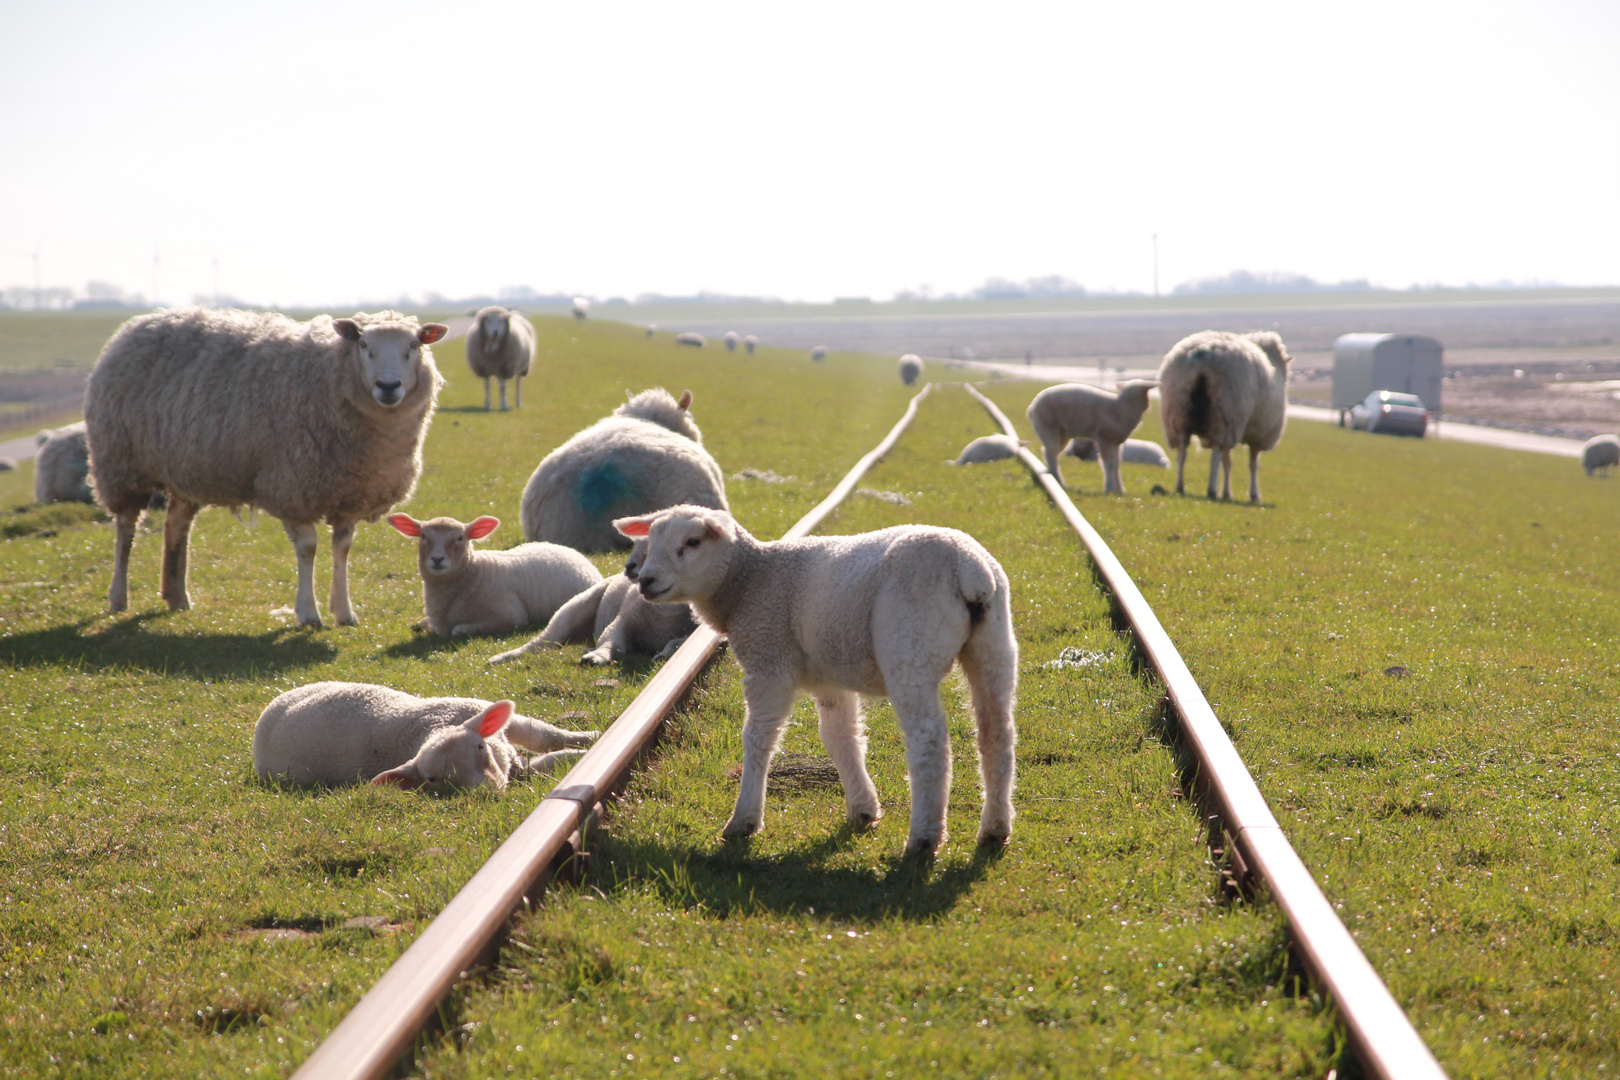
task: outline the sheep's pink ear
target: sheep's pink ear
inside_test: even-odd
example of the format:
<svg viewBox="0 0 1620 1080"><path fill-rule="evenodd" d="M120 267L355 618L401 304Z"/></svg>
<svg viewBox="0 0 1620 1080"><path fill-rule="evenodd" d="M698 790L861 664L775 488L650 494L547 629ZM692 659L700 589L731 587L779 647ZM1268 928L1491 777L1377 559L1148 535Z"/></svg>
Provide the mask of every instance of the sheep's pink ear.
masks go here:
<svg viewBox="0 0 1620 1080"><path fill-rule="evenodd" d="M430 345L439 341L448 333L449 329L447 325L440 323L430 323L421 327L417 334L417 339L421 344Z"/></svg>
<svg viewBox="0 0 1620 1080"><path fill-rule="evenodd" d="M481 516L465 527L465 534L468 540L481 539L496 530L500 524L500 519L490 516Z"/></svg>
<svg viewBox="0 0 1620 1080"><path fill-rule="evenodd" d="M484 712L474 719L478 733L482 738L489 738L504 728L515 711L514 701L504 699L490 705Z"/></svg>
<svg viewBox="0 0 1620 1080"><path fill-rule="evenodd" d="M628 538L644 538L650 535L650 518L646 517L618 518L613 523L616 530Z"/></svg>
<svg viewBox="0 0 1620 1080"><path fill-rule="evenodd" d="M693 399L690 389L684 391L678 402L679 406L683 411L689 409Z"/></svg>
<svg viewBox="0 0 1620 1080"><path fill-rule="evenodd" d="M733 539L732 520L728 517L723 517L719 515L705 515L702 520L704 525L705 537L711 539Z"/></svg>
<svg viewBox="0 0 1620 1080"><path fill-rule="evenodd" d="M388 522L401 533L409 537L420 537L420 523L406 513L396 513L388 517Z"/></svg>
<svg viewBox="0 0 1620 1080"><path fill-rule="evenodd" d="M333 328L344 339L351 342L358 342L361 337L361 326L352 318L333 319Z"/></svg>
<svg viewBox="0 0 1620 1080"><path fill-rule="evenodd" d="M413 764L409 762L402 766L380 773L372 779L371 784L375 786L396 786L406 789L413 789L422 785L423 781L419 772Z"/></svg>

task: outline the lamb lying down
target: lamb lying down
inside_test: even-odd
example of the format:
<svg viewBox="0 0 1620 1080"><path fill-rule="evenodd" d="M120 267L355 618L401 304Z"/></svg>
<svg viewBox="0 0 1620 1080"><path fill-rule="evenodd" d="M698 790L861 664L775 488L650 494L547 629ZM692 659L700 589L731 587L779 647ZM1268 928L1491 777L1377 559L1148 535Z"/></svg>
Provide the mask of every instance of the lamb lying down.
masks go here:
<svg viewBox="0 0 1620 1080"><path fill-rule="evenodd" d="M303 785L336 785L359 782L413 787L442 782L467 788L488 784L498 791L506 789L509 777L548 772L559 762L582 753L595 740L598 731L570 731L516 713L512 700L492 702L469 698L422 698L378 685L321 681L283 693L266 706L256 725L253 749L255 771L263 778L277 777ZM541 754L526 762L518 747Z"/></svg>
<svg viewBox="0 0 1620 1080"><path fill-rule="evenodd" d="M1169 468L1171 463L1166 451L1158 444L1152 441L1129 438L1120 446L1122 463L1150 465L1161 468ZM1098 461L1097 442L1088 438L1076 438L1070 442L1063 454L1088 462Z"/></svg>
<svg viewBox="0 0 1620 1080"><path fill-rule="evenodd" d="M1016 440L1006 435L990 435L974 439L966 446L956 460L944 462L949 465L961 465L985 463L1016 457L1019 446L1028 445L1024 440Z"/></svg>

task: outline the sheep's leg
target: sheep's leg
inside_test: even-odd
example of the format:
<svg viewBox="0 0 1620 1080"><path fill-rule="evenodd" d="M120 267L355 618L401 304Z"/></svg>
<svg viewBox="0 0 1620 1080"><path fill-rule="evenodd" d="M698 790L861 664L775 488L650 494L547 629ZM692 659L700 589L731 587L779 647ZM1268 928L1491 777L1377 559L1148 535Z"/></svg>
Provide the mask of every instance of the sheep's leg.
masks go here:
<svg viewBox="0 0 1620 1080"><path fill-rule="evenodd" d="M1106 445L1099 440L1097 442L1099 460L1104 474L1106 493L1124 494L1120 469L1121 459L1121 448L1119 444Z"/></svg>
<svg viewBox="0 0 1620 1080"><path fill-rule="evenodd" d="M1060 457L1069 440L1063 437L1063 433L1045 429L1041 424L1035 423L1035 433L1042 445L1045 462L1049 472L1055 477L1061 486L1063 482L1060 466Z"/></svg>
<svg viewBox="0 0 1620 1080"><path fill-rule="evenodd" d="M491 381L489 376L483 378L485 393L485 407L486 411L491 411Z"/></svg>
<svg viewBox="0 0 1620 1080"><path fill-rule="evenodd" d="M600 733L596 731L579 731L560 728L538 719L514 714L505 730L506 737L513 745L535 752L552 751L567 747L572 748L590 747Z"/></svg>
<svg viewBox="0 0 1620 1080"><path fill-rule="evenodd" d="M875 787L865 766L867 739L858 694L852 691L827 691L817 696L820 737L838 771L845 795L847 820L852 828L865 829L882 818L882 809Z"/></svg>
<svg viewBox="0 0 1620 1080"><path fill-rule="evenodd" d="M1219 456L1222 469L1222 483L1221 498L1225 501L1231 501L1231 482L1233 465L1231 447L1220 450Z"/></svg>
<svg viewBox="0 0 1620 1080"><path fill-rule="evenodd" d="M521 391L522 375L514 377L514 392L515 400L514 409L521 409Z"/></svg>
<svg viewBox="0 0 1620 1080"><path fill-rule="evenodd" d="M314 562L318 545L318 537L314 523L297 524L283 521L284 530L294 547L297 559L298 579L295 607L295 615L298 625L312 625L319 629L322 623L314 591Z"/></svg>
<svg viewBox="0 0 1620 1080"><path fill-rule="evenodd" d="M1014 784L1016 735L1013 711L1017 672L1017 651L1009 627L998 641L985 626L960 656L964 672L969 681L976 726L976 738L984 798L977 844L988 847L1002 847L1010 836L1014 812L1011 799Z"/></svg>
<svg viewBox="0 0 1620 1080"><path fill-rule="evenodd" d="M1218 498L1220 468L1223 451L1215 447L1211 447L1210 471L1206 493L1209 499L1214 500Z"/></svg>
<svg viewBox="0 0 1620 1080"><path fill-rule="evenodd" d="M743 838L758 832L763 825L765 795L769 764L777 748L795 697L795 687L776 681L768 682L745 675L746 718L743 727L744 758L738 797L733 815L721 834L727 840Z"/></svg>
<svg viewBox="0 0 1620 1080"><path fill-rule="evenodd" d="M126 610L128 605L128 566L137 525L142 512L140 508L118 512L116 517L115 568L108 596L109 612L116 613Z"/></svg>
<svg viewBox="0 0 1620 1080"><path fill-rule="evenodd" d="M160 578L160 594L170 610L187 610L191 607L187 588L187 575L189 536L192 523L201 507L171 492L168 499L163 532L163 554Z"/></svg>
<svg viewBox="0 0 1620 1080"><path fill-rule="evenodd" d="M499 378L500 411L509 411L507 402L506 387L507 380L504 378Z"/></svg>
<svg viewBox="0 0 1620 1080"><path fill-rule="evenodd" d="M1176 447L1177 453L1176 479L1175 492L1179 495L1184 494L1184 474L1188 448L1187 443Z"/></svg>
<svg viewBox="0 0 1620 1080"><path fill-rule="evenodd" d="M1250 482L1249 500L1251 504L1258 504L1260 500L1258 481L1259 458L1260 452L1258 447L1250 446L1249 460L1250 468L1249 474Z"/></svg>
<svg viewBox="0 0 1620 1080"><path fill-rule="evenodd" d="M329 607L337 625L355 626L360 622L351 602L347 570L348 559L355 535L355 525L352 521L332 525L332 576L329 594Z"/></svg>
<svg viewBox="0 0 1620 1080"><path fill-rule="evenodd" d="M890 695L905 743L911 802L911 821L905 853L907 857L932 857L947 840L947 810L952 772L950 743L946 718L939 699L938 683L928 686L901 688L889 685Z"/></svg>

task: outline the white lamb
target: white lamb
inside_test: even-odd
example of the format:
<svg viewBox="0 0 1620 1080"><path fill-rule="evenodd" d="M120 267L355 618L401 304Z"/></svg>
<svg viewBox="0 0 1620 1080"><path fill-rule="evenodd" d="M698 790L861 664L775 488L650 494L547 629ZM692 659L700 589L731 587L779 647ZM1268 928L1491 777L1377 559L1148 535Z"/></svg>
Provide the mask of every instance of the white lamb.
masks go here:
<svg viewBox="0 0 1620 1080"><path fill-rule="evenodd" d="M811 348L810 355L812 361L818 362L824 360L828 354L828 347L824 345L819 345Z"/></svg>
<svg viewBox="0 0 1620 1080"><path fill-rule="evenodd" d="M676 335L675 342L680 345L700 348L704 347L706 340L703 335L695 332L684 332Z"/></svg>
<svg viewBox="0 0 1620 1080"><path fill-rule="evenodd" d="M86 426L82 421L57 429L44 429L36 437L34 493L36 503L73 502L94 503L95 499L88 482L89 465Z"/></svg>
<svg viewBox="0 0 1620 1080"><path fill-rule="evenodd" d="M744 344L747 355L753 355L759 343L758 338L754 335L747 335L744 339Z"/></svg>
<svg viewBox="0 0 1620 1080"><path fill-rule="evenodd" d="M1021 440L1015 440L1006 435L999 434L976 438L967 445L956 460L944 462L948 465L963 465L985 463L1016 457L1020 446L1027 445Z"/></svg>
<svg viewBox="0 0 1620 1080"><path fill-rule="evenodd" d="M1582 461L1586 474L1590 476L1600 472L1606 476L1615 466L1620 465L1620 436L1613 434L1603 434L1589 440L1583 445Z"/></svg>
<svg viewBox="0 0 1620 1080"><path fill-rule="evenodd" d="M727 331L723 337L725 347L728 352L735 352L740 339L738 334L734 331Z"/></svg>
<svg viewBox="0 0 1620 1080"><path fill-rule="evenodd" d="M1122 444L1120 454L1122 463L1147 465L1162 468L1170 468L1170 459L1162 447L1152 441L1130 438ZM1090 439L1074 439L1065 450L1064 454L1087 462L1098 461L1097 443Z"/></svg>
<svg viewBox="0 0 1620 1080"><path fill-rule="evenodd" d="M591 302L588 298L582 297L573 297L571 304L572 315L578 320L583 320L587 318L591 307Z"/></svg>
<svg viewBox="0 0 1620 1080"><path fill-rule="evenodd" d="M500 411L507 411L506 386L508 380L514 381L515 407L521 408L521 392L522 378L530 373L535 354L536 342L533 326L522 313L495 305L479 310L466 336L465 349L468 363L474 375L484 381L486 412L491 410L491 378L499 379Z"/></svg>
<svg viewBox="0 0 1620 1080"><path fill-rule="evenodd" d="M545 457L526 484L521 501L521 523L526 539L562 544L587 552L631 547L613 527L613 519L689 502L717 509L727 509L724 478L716 461L703 449L701 434L688 412L692 399L688 390L678 402L662 388L637 393L609 416L577 434Z"/></svg>
<svg viewBox="0 0 1620 1080"><path fill-rule="evenodd" d="M1157 383L1146 380L1130 380L1120 385L1117 393L1084 384L1062 384L1046 388L1036 395L1026 412L1043 447L1048 469L1059 482L1063 482L1059 464L1060 455L1072 439L1091 438L1099 447L1106 492L1124 494L1120 473L1120 448L1139 424L1148 404L1148 393Z"/></svg>
<svg viewBox="0 0 1620 1080"><path fill-rule="evenodd" d="M915 354L906 354L900 357L898 364L898 373L904 385L909 386L914 384L923 371L923 364L919 356Z"/></svg>
<svg viewBox="0 0 1620 1080"><path fill-rule="evenodd" d="M167 492L160 592L171 610L190 607L186 578L189 531L195 515L204 505L255 506L280 519L297 552L298 582L295 611L299 624L321 625L313 583L318 520L332 525L331 609L339 625L359 623L348 593L347 561L357 520L375 520L411 494L421 468L421 446L442 382L429 348L448 328L389 311L334 320L324 315L304 324L275 313L192 309L164 310L130 319L112 336L89 379L85 413L96 499L116 518L115 566L108 604L114 613L127 608L129 556L139 518L154 493Z"/></svg>
<svg viewBox="0 0 1620 1080"><path fill-rule="evenodd" d="M506 633L547 622L569 599L601 582L603 576L587 558L572 548L550 543L528 543L503 551L476 551L472 543L489 535L501 524L497 518L483 515L467 525L449 516L421 522L405 513L396 513L387 519L400 533L418 540L418 564L423 584L425 617L419 625L440 637Z"/></svg>
<svg viewBox="0 0 1620 1080"><path fill-rule="evenodd" d="M1240 335L1221 331L1206 331L1187 336L1170 350L1160 368L1161 415L1167 442L1177 456L1177 494L1184 494L1184 472L1187 450L1193 436L1198 436L1212 452L1207 496L1217 498L1217 476L1224 471L1219 497L1231 499L1232 448L1241 442L1250 448L1250 503L1259 503L1258 464L1260 452L1272 450L1280 440L1286 421L1286 386L1290 359L1279 335L1269 330Z"/></svg>
<svg viewBox="0 0 1620 1080"><path fill-rule="evenodd" d="M264 709L256 725L252 749L257 775L304 785L336 785L365 782L413 787L441 782L468 788L487 784L501 792L511 776L547 772L559 762L582 753L590 744L599 733L570 731L516 713L512 700L492 702L469 698L422 698L382 686L342 682L319 682L282 693ZM543 755L525 761L518 747Z"/></svg>
<svg viewBox="0 0 1620 1080"><path fill-rule="evenodd" d="M723 835L735 839L756 833L763 824L766 775L799 689L812 694L818 706L821 738L840 773L850 825L863 828L882 817L878 795L864 765L866 742L859 695L890 697L905 741L912 807L906 854L929 857L944 843L951 774L950 740L938 690L954 661L960 661L972 691L984 800L977 841L990 847L1004 844L1012 832L1015 728L1013 718L1018 652L1011 622L1009 580L995 559L970 536L954 530L910 524L865 534L760 542L725 513L693 505L615 522L628 537L648 537L647 556L638 573L643 596L658 602L689 602L705 624L728 636L733 653L745 671L744 759L739 797Z"/></svg>

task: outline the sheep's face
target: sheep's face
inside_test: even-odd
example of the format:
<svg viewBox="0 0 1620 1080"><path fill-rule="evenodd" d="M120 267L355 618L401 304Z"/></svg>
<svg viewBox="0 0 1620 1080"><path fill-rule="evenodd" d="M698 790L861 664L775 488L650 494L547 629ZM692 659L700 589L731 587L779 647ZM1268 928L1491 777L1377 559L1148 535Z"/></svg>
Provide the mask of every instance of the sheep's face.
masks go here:
<svg viewBox="0 0 1620 1080"><path fill-rule="evenodd" d="M711 595L723 579L736 533L735 521L726 512L685 505L642 517L619 519L613 524L624 535L647 545L635 578L644 599L655 602L701 602Z"/></svg>
<svg viewBox="0 0 1620 1080"><path fill-rule="evenodd" d="M510 750L502 731L514 713L515 705L508 699L493 704L463 724L439 729L430 736L411 761L376 776L371 783L412 788L440 783L461 787L475 787L488 784L499 790L506 788L510 763Z"/></svg>
<svg viewBox="0 0 1620 1080"><path fill-rule="evenodd" d="M427 521L419 521L403 513L390 515L389 523L404 535L417 538L419 570L424 580L453 578L465 570L473 550L472 541L488 536L500 525L499 519L485 515L465 525L456 519L444 517Z"/></svg>
<svg viewBox="0 0 1620 1080"><path fill-rule="evenodd" d="M489 353L498 353L503 349L510 329L510 312L500 308L487 308L479 313L478 319L479 329L485 351Z"/></svg>
<svg viewBox="0 0 1620 1080"><path fill-rule="evenodd" d="M355 319L336 319L332 326L344 339L354 344L353 352L361 381L374 401L385 408L393 408L412 396L420 385L433 382L435 375L424 362L424 347L441 339L448 330L443 324L431 323L418 328L395 324L363 326Z"/></svg>
<svg viewBox="0 0 1620 1080"><path fill-rule="evenodd" d="M624 576L634 583L638 581L640 567L645 561L647 553L647 541L645 537L636 539L623 569Z"/></svg>

